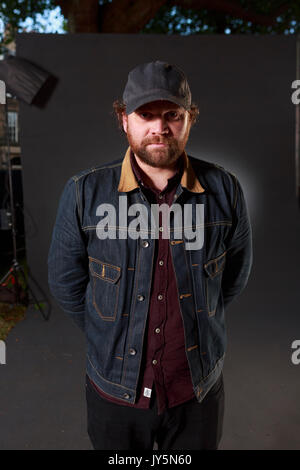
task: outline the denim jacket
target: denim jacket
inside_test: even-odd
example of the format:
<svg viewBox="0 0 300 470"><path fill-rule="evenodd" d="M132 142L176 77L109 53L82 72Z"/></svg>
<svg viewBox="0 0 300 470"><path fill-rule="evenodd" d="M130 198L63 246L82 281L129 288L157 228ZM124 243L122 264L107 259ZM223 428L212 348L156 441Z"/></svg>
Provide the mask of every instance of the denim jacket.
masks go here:
<svg viewBox="0 0 300 470"><path fill-rule="evenodd" d="M155 241L153 227L145 224L137 236L130 224L134 219L131 211L136 203L151 214L150 205L135 178L130 161L130 146L124 158L82 171L67 181L60 199L48 257L48 277L50 290L63 310L69 314L86 334L86 373L106 394L129 403L135 403L144 342L152 278ZM184 171L172 203L182 208L181 217L183 229L179 230L176 217L171 214L168 235L176 279L184 332L186 353L195 395L200 403L221 374L224 361L227 340L224 309L246 287L252 264L252 236L249 214L241 186L236 176L218 165L189 156L183 151ZM99 221L104 219L106 213L101 210L108 204L116 208L115 216L110 219L108 236L99 236ZM191 234L186 228L202 233L201 243L192 245ZM191 208L190 217L184 220L185 207ZM197 218L197 207L202 209L202 218ZM123 196L121 206L119 196Z"/></svg>

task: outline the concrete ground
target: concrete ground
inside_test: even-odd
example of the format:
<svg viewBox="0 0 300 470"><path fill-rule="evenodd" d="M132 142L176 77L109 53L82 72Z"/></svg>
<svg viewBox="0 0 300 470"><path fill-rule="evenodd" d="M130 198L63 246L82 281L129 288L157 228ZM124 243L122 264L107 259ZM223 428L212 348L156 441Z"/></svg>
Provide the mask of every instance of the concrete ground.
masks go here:
<svg viewBox="0 0 300 470"><path fill-rule="evenodd" d="M6 364L0 365L0 448L12 450L17 449L92 449L86 429L85 388L85 340L82 333L67 315L54 308L49 321L44 321L39 312L29 308L24 319L10 333L6 342ZM282 325L267 326L268 322L256 326L246 319L233 314L228 316L229 344L224 370L225 396L225 412L224 431L220 449L300 449L300 410L299 401L300 379L300 366L292 365L289 356L290 340L298 335L293 331L293 321L288 322L286 331L282 329Z"/></svg>

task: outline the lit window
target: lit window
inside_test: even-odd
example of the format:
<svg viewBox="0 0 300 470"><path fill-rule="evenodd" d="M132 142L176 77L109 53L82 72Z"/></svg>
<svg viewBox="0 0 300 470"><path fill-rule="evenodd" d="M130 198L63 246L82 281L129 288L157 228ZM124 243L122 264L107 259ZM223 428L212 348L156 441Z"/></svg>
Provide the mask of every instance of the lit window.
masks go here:
<svg viewBox="0 0 300 470"><path fill-rule="evenodd" d="M11 144L18 144L19 140L18 123L18 113L14 111L8 111L7 115L8 123L8 128L9 140Z"/></svg>

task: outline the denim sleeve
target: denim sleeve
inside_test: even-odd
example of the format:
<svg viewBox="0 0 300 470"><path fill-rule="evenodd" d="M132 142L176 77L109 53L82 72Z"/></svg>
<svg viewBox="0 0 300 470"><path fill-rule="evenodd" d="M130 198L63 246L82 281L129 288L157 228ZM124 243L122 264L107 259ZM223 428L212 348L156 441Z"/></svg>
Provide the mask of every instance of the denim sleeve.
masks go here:
<svg viewBox="0 0 300 470"><path fill-rule="evenodd" d="M76 324L83 330L85 322L85 301L86 289L89 277L88 270L88 259L84 237L80 224L77 200L76 182L70 177L64 188L60 199L50 247L48 257L48 282L51 293L64 311L71 315Z"/></svg>
<svg viewBox="0 0 300 470"><path fill-rule="evenodd" d="M222 287L225 309L231 301L239 295L246 286L250 273L253 259L252 240L252 231L249 213L241 185L235 175L233 175L235 180L236 188L233 205L234 213L233 217L234 221L233 234L227 248L225 269L224 270L222 280Z"/></svg>

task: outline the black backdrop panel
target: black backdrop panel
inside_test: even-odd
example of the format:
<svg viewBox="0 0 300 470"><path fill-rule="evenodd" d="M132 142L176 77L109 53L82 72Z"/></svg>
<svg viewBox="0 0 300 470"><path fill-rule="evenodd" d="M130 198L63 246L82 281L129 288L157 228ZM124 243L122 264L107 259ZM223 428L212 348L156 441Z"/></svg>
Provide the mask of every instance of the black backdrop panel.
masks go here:
<svg viewBox="0 0 300 470"><path fill-rule="evenodd" d="M253 226L254 246L254 265L247 289L227 312L229 344L225 369L227 373L227 406L223 446L229 448L280 448L287 439L291 448L300 446L296 425L300 418L297 392L300 388L300 368L291 363L291 342L300 338L299 294L300 254L300 223L295 191L295 158L294 154L295 108L291 101L291 85L296 73L296 37L205 36L121 35L98 34L70 35L44 35L34 34L19 34L17 41L17 55L32 61L57 77L58 85L44 110L21 103L21 136L25 208L38 228L33 236L27 236L27 256L32 273L47 292L47 256L59 197L67 179L80 170L124 156L127 146L111 113L114 99L121 98L128 72L137 64L157 59L176 63L186 72L195 102L201 107L199 121L192 131L187 149L191 155L218 163L236 174L241 182L247 198ZM26 219L27 228L30 233L30 219Z"/></svg>

